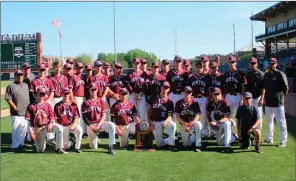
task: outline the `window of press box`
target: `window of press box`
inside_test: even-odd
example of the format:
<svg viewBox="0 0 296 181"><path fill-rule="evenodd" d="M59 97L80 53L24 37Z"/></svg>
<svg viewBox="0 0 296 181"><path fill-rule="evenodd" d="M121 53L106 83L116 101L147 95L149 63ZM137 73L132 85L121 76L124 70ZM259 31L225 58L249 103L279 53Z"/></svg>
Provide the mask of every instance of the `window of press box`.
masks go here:
<svg viewBox="0 0 296 181"><path fill-rule="evenodd" d="M288 22L288 26L291 27L296 25L296 18L292 19L291 18Z"/></svg>

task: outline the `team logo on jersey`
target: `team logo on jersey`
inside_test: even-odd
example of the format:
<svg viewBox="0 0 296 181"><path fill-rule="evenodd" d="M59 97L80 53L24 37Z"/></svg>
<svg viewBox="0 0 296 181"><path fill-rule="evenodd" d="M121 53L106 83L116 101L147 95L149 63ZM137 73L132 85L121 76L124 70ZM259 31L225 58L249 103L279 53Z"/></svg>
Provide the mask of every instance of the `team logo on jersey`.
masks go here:
<svg viewBox="0 0 296 181"><path fill-rule="evenodd" d="M80 80L76 82L75 87L79 87L80 85L84 85L84 81L82 80Z"/></svg>
<svg viewBox="0 0 296 181"><path fill-rule="evenodd" d="M123 115L121 114L126 114L130 116L132 115L132 111L129 109L122 109L118 111L118 116Z"/></svg>
<svg viewBox="0 0 296 181"><path fill-rule="evenodd" d="M153 80L148 83L151 85L155 85L160 86L162 84L157 80Z"/></svg>
<svg viewBox="0 0 296 181"><path fill-rule="evenodd" d="M238 82L238 80L236 78L232 77L228 77L226 80L226 83L231 82L239 83Z"/></svg>
<svg viewBox="0 0 296 181"><path fill-rule="evenodd" d="M188 110L189 109L181 111L181 115L187 115L185 114L192 116L194 115L194 111Z"/></svg>
<svg viewBox="0 0 296 181"><path fill-rule="evenodd" d="M114 81L116 82L112 82L110 85L113 87L118 86L122 86L123 85L122 81Z"/></svg>
<svg viewBox="0 0 296 181"><path fill-rule="evenodd" d="M158 108L164 111L166 111L167 108L161 104L157 103L156 103L152 105L152 108L157 109Z"/></svg>
<svg viewBox="0 0 296 181"><path fill-rule="evenodd" d="M192 82L192 86L198 85L205 86L205 82L200 80L197 80Z"/></svg>
<svg viewBox="0 0 296 181"><path fill-rule="evenodd" d="M21 47L15 47L14 52L14 56L18 57L19 59L22 55L23 57L23 48Z"/></svg>
<svg viewBox="0 0 296 181"><path fill-rule="evenodd" d="M131 82L134 83L135 82L144 83L144 79L140 77L135 77L131 79Z"/></svg>
<svg viewBox="0 0 296 181"><path fill-rule="evenodd" d="M172 77L171 81L173 82L177 81L181 81L185 80L181 77L177 75L177 76Z"/></svg>

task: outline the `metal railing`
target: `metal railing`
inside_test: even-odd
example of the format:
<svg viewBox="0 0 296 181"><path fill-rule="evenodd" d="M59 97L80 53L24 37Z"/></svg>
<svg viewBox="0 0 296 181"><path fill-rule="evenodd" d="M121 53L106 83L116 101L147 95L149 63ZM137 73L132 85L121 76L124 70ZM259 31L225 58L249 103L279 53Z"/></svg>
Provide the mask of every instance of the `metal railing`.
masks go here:
<svg viewBox="0 0 296 181"><path fill-rule="evenodd" d="M271 36L275 36L286 32L295 30L296 32L296 24L290 27L279 30L277 30L273 32L263 34L255 37L255 40L258 41L260 39L265 38Z"/></svg>

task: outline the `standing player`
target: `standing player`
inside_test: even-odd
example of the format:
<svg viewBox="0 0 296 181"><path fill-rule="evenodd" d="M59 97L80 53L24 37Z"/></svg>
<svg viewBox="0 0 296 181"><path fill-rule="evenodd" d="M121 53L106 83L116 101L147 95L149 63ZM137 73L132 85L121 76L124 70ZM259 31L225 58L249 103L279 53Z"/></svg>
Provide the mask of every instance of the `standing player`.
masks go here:
<svg viewBox="0 0 296 181"><path fill-rule="evenodd" d="M148 63L146 59L141 59L140 61L141 65L140 68L145 74L146 72L146 76L149 76L151 73L151 71L146 69L148 68L147 67Z"/></svg>
<svg viewBox="0 0 296 181"><path fill-rule="evenodd" d="M120 63L116 63L113 69L113 75L109 77L109 85L110 89L113 93L110 98L110 107L112 107L112 106L119 98L120 89L126 87L124 84L124 75L122 75L123 67Z"/></svg>
<svg viewBox="0 0 296 181"><path fill-rule="evenodd" d="M29 89L30 89L31 83L36 77L32 72L31 74L31 68L29 64L30 63L25 62L24 64L23 62L22 68L23 74L24 72L24 78L23 82L27 84ZM32 92L29 92L30 98L30 103L34 102L35 100L34 96Z"/></svg>
<svg viewBox="0 0 296 181"><path fill-rule="evenodd" d="M222 98L222 96L220 88L215 87L212 92L213 100L210 101L207 106L207 116L210 123L210 126L217 130L216 135L217 144L219 145L223 145L224 143L225 147L221 151L227 153L234 151L230 148L230 144L236 141L236 136L232 133L232 129L235 125L235 123L231 118L231 113L230 106L228 102Z"/></svg>
<svg viewBox="0 0 296 181"><path fill-rule="evenodd" d="M140 119L142 120L146 120L146 114L145 109L146 105L145 92L145 85L147 77L145 73L140 69L140 60L139 58L135 58L134 60L133 58L133 67L134 69L126 75L126 80L127 88L130 94L129 100L135 105L139 114Z"/></svg>
<svg viewBox="0 0 296 181"><path fill-rule="evenodd" d="M54 110L56 117L57 123L63 126L63 141L64 149L68 149L72 146L70 141L69 138L69 134L72 133L74 134L76 139L75 146L75 151L76 153L80 153L83 151L80 149L82 137L82 129L80 125L79 124L79 119L80 115L79 110L76 103L70 101L70 91L68 88L64 88L62 93L63 95L63 100L56 104L54 108Z"/></svg>
<svg viewBox="0 0 296 181"><path fill-rule="evenodd" d="M203 69L205 74L209 74L211 71L211 70L209 66L210 62L208 56L204 55L202 55L201 54L200 59L203 65Z"/></svg>
<svg viewBox="0 0 296 181"><path fill-rule="evenodd" d="M263 100L265 100L265 107L267 126L267 132L265 138L264 143L273 143L274 121L275 117L280 133L280 142L279 147L281 148L286 147L288 135L287 130L286 118L285 117L284 101L288 93L288 83L286 75L282 72L276 69L277 63L277 59L271 57L268 67L269 71L264 74L262 90L261 98L259 103L259 107L263 105Z"/></svg>
<svg viewBox="0 0 296 181"><path fill-rule="evenodd" d="M40 153L44 153L46 146L46 134L49 133L54 132L56 135L56 148L55 152L59 154L64 154L68 153L63 150L63 129L61 125L55 123L55 116L51 106L48 102L45 101L45 96L47 92L44 87L39 87L37 91L37 94L36 103L31 103L28 107L26 113L26 118L29 122L30 126L34 127L33 128L33 134L35 138L36 147L36 151Z"/></svg>
<svg viewBox="0 0 296 181"><path fill-rule="evenodd" d="M26 135L28 124L26 119L25 118L26 109L30 102L29 97L29 91L28 86L25 82L23 84L24 74L21 70L18 70L14 73L15 77L15 81L9 85L6 89L5 99L9 105L10 107L10 112L12 124L12 145L11 145L13 152L17 152L24 146L24 142Z"/></svg>
<svg viewBox="0 0 296 181"><path fill-rule="evenodd" d="M89 89L88 89L91 82L91 80L90 80L92 76L92 65L88 64L89 65L85 65L85 72L86 74L82 76L82 80L83 80L85 84L84 87L84 96L86 100L89 99L90 96Z"/></svg>
<svg viewBox="0 0 296 181"><path fill-rule="evenodd" d="M218 71L218 64L215 62L211 62L210 67L211 71L209 75L211 79L211 84L209 90L209 96L210 96L209 100L212 100L211 95L212 89L216 87L221 89L222 91L224 86L223 83L223 75L222 73ZM223 92L222 93L223 95Z"/></svg>
<svg viewBox="0 0 296 181"><path fill-rule="evenodd" d="M91 83L89 87L90 94L91 96L89 100L84 101L82 108L82 111L83 119L88 127L87 126L87 131L89 142L90 148L97 149L98 145L98 139L97 134L98 136L99 132L105 131L105 132L109 133L109 142L108 153L113 155L117 153L115 151L113 147L115 143L115 124L109 121L105 121L106 119L107 108L105 103L104 100L98 97L98 91L97 84L93 83Z"/></svg>
<svg viewBox="0 0 296 181"><path fill-rule="evenodd" d="M121 87L119 96L120 96L119 100L114 103L111 107L111 109L110 113L112 122L115 123L116 128L116 132L118 135L120 143L120 147L124 148L128 146L128 138L129 134L135 134L136 128L136 123L139 123L140 121L139 117L137 116L137 112L136 108L133 103L128 100L128 91L126 88L122 88Z"/></svg>
<svg viewBox="0 0 296 181"><path fill-rule="evenodd" d="M223 76L224 83L225 85L225 90L224 92L226 96L225 95L225 100L229 103L231 111L231 115L235 112L239 106L243 104L243 98L242 96L245 91L245 85L247 84L246 79L243 72L239 71L236 67L236 61L237 63L236 57L232 56L230 56L228 61L229 65L229 71L225 72Z"/></svg>
<svg viewBox="0 0 296 181"><path fill-rule="evenodd" d="M189 77L192 75L191 66L191 61L189 60L184 60L183 63L183 69L187 72Z"/></svg>
<svg viewBox="0 0 296 181"><path fill-rule="evenodd" d="M204 73L204 69L201 61L198 61L196 64L196 74L191 76L189 79L188 84L193 90L193 96L195 101L198 102L201 113L201 118L203 122L203 127L202 134L204 137L208 137L209 135L209 127L206 114L206 105L208 101L208 90L210 86L211 82L210 77L209 75ZM211 135L214 135L214 133L211 133Z"/></svg>
<svg viewBox="0 0 296 181"><path fill-rule="evenodd" d="M65 64L64 65L63 70L64 68L63 73L63 75L67 77L68 81L68 85L71 90L72 86L71 84L70 86L70 81L72 74L72 65L67 63Z"/></svg>
<svg viewBox="0 0 296 181"><path fill-rule="evenodd" d="M74 59L72 58L68 58L67 57L66 64L69 64L71 68L69 72L70 75L72 76L73 73L75 73L73 69L74 65Z"/></svg>
<svg viewBox="0 0 296 181"><path fill-rule="evenodd" d="M112 72L110 72L110 70L111 66L109 62L104 62L106 63L103 63L104 74L109 77L112 76Z"/></svg>
<svg viewBox="0 0 296 181"><path fill-rule="evenodd" d="M171 100L168 96L168 91L169 93L170 85L167 81L162 84L160 94L155 97L154 96L149 99L147 103L147 112L148 122L152 122L153 128L153 132L157 147L161 147L165 145L169 145L169 149L175 152L179 150L175 147L175 143L176 123L172 120L172 114L174 110L174 106L172 101ZM164 128L167 128L167 132L169 137L165 139L163 139Z"/></svg>
<svg viewBox="0 0 296 181"><path fill-rule="evenodd" d="M261 94L262 87L262 83L264 74L262 71L257 68L257 59L253 57L250 61L249 63L250 69L246 74L246 82L247 80L246 88L246 92L250 92L252 95L252 103L258 110L258 114L260 121L260 123L258 128L261 132L262 128L262 106L258 107Z"/></svg>
<svg viewBox="0 0 296 181"><path fill-rule="evenodd" d="M160 73L164 75L166 78L168 71L169 73L170 67L170 65L168 60L166 59L165 58L162 62L162 65Z"/></svg>
<svg viewBox="0 0 296 181"><path fill-rule="evenodd" d="M184 90L184 98L176 102L175 111L177 119L181 125L180 130L181 135L184 148L185 147L190 146L195 142L195 147L194 151L197 152L201 152L201 135L202 125L199 119L201 113L198 102L195 101L192 96L192 88L188 86L186 86ZM195 133L190 134L190 130L195 130Z"/></svg>
<svg viewBox="0 0 296 181"><path fill-rule="evenodd" d="M163 74L159 73L159 68L160 66L158 62L153 62L152 65L152 73L148 76L147 83L147 99L148 101L150 97L156 97L160 94L161 88L162 83L166 80L166 78Z"/></svg>

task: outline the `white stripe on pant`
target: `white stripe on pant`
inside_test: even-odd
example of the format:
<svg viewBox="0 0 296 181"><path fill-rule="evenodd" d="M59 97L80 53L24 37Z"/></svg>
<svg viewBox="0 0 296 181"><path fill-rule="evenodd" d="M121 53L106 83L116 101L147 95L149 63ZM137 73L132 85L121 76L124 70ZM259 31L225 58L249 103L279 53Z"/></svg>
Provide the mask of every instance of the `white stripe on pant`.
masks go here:
<svg viewBox="0 0 296 181"><path fill-rule="evenodd" d="M167 132L169 137L165 139L163 139L164 128L162 126L163 121L153 122L152 121L153 128L153 132L157 147L161 147L165 145L169 145L174 146L175 144L175 139L176 127L176 123L174 121L170 120L167 124L165 128L167 128Z"/></svg>
<svg viewBox="0 0 296 181"><path fill-rule="evenodd" d="M280 134L280 143L286 143L287 141L287 137L288 137L286 121L285 115L285 111L284 106L276 107L267 107L266 105L265 109L267 125L267 130L265 138L265 140L269 141L273 141L274 127L274 117L276 120L277 124L279 128Z"/></svg>
<svg viewBox="0 0 296 181"><path fill-rule="evenodd" d="M135 106L137 110L140 120L147 120L146 113L146 101L144 93L140 98L140 100L135 101L137 100L135 100L133 95L131 94L130 93L129 99Z"/></svg>
<svg viewBox="0 0 296 181"><path fill-rule="evenodd" d="M89 142L89 144L90 148L95 149L97 149L98 145L98 139L97 134L100 134L98 133L104 131L108 133L109 133L109 146L111 146L115 144L115 124L111 122L107 121L109 122L104 121L104 122L101 126L99 132L96 133L92 131L89 127L87 127L87 131ZM94 126L96 126L99 124L95 123Z"/></svg>
<svg viewBox="0 0 296 181"><path fill-rule="evenodd" d="M129 134L135 134L135 130L136 124L135 122L132 122L127 125L118 125L118 127L120 127L122 134L122 136L117 136L119 137L120 147L122 147L123 148L128 146L128 138Z"/></svg>
<svg viewBox="0 0 296 181"><path fill-rule="evenodd" d="M252 105L254 105L258 110L258 114L260 121L260 123L258 127L261 131L262 129L263 124L262 121L262 105L260 108L258 105L260 98L260 97L257 98L252 100Z"/></svg>
<svg viewBox="0 0 296 181"><path fill-rule="evenodd" d="M70 141L69 140L69 134L72 133L75 135L76 140L75 141L75 149L80 149L81 145L82 135L82 129L80 125L78 124L77 123L75 130L73 132L68 129L72 126L71 125L67 126L63 126L63 141L64 141L63 143L64 149L68 149L72 146Z"/></svg>
<svg viewBox="0 0 296 181"><path fill-rule="evenodd" d="M226 94L225 100L230 104L231 113L232 117L234 117L233 114L233 113L237 111L237 110L240 105L241 94L237 93L239 94L235 95Z"/></svg>
<svg viewBox="0 0 296 181"><path fill-rule="evenodd" d="M196 121L193 126L192 126L188 132L185 131L185 126L181 125L180 126L180 131L182 139L183 145L184 147L191 146L195 141L195 146L198 147L202 146L201 145L201 135L202 125L200 121ZM195 130L195 134L191 134L191 137L190 134L190 130Z"/></svg>
<svg viewBox="0 0 296 181"><path fill-rule="evenodd" d="M226 122L222 123L216 125L220 128L219 129L216 133L216 140L218 145L223 145L223 143L225 147L230 147L230 144L234 142L236 139L234 135L232 133L232 128L236 126L235 121L234 123L233 119L229 119L231 120Z"/></svg>
<svg viewBox="0 0 296 181"><path fill-rule="evenodd" d="M82 111L82 105L85 100L85 97L78 97L74 96L75 101L78 107L79 112L80 116L79 123L82 129L84 135L84 133L87 133L87 126L83 120Z"/></svg>
<svg viewBox="0 0 296 181"><path fill-rule="evenodd" d="M35 144L36 142L36 148L37 152L44 152L44 151L46 147L46 142L47 126L45 126L38 128L34 128L34 130L36 134L36 139ZM63 126L60 125L56 123L53 123L53 128L51 132L49 133L55 133L56 135L56 145L55 147L56 149L63 148Z"/></svg>
<svg viewBox="0 0 296 181"><path fill-rule="evenodd" d="M28 122L25 118L24 116L11 116L12 126L12 143L11 147L13 148L17 148L22 145L24 145L24 141L26 137L26 134L28 126Z"/></svg>

